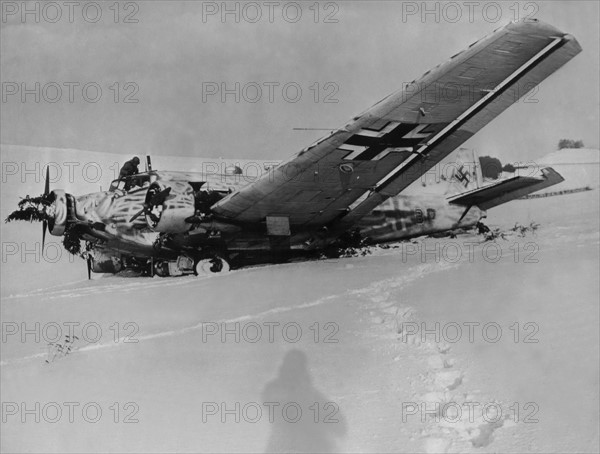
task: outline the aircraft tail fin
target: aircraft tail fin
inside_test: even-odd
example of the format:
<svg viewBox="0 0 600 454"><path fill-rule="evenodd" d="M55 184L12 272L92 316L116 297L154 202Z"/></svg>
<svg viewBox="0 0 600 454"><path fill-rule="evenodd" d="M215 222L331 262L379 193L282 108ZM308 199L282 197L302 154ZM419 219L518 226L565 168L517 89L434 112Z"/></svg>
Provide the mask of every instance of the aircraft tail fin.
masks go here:
<svg viewBox="0 0 600 454"><path fill-rule="evenodd" d="M445 195L449 197L479 188L481 185L482 179L479 161L474 150L461 148L453 155L454 159L447 163L444 171L444 175L448 182Z"/></svg>

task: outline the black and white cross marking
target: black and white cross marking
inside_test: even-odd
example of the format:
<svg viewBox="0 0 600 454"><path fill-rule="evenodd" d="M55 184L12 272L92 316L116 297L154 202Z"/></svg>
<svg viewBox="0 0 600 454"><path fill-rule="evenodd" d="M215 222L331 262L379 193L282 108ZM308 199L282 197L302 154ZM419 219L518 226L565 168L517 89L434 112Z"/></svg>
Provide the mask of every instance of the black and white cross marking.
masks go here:
<svg viewBox="0 0 600 454"><path fill-rule="evenodd" d="M432 125L426 124L406 124L390 121L384 125L379 129L363 128L357 133L353 135L342 145L337 149L349 152L341 159L348 160L379 160L391 153L396 152L414 152L417 147L426 139L432 135L435 131L427 129Z"/></svg>

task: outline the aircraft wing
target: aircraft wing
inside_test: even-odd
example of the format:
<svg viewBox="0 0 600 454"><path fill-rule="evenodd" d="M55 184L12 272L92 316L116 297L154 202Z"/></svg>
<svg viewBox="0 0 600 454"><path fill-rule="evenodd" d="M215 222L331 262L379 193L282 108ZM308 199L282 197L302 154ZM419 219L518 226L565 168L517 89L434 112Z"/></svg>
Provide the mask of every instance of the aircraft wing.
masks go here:
<svg viewBox="0 0 600 454"><path fill-rule="evenodd" d="M327 227L328 236L342 233L389 197L396 195L468 139L531 89L580 52L581 48L575 38L537 20L511 23L498 29L398 91L390 95L350 121L346 126L333 132L298 153L255 182L229 195L211 207L217 217L233 223L262 223L279 226L274 230L296 232Z"/></svg>
<svg viewBox="0 0 600 454"><path fill-rule="evenodd" d="M527 177L517 176L496 182L481 188L473 190L448 198L448 203L467 207L476 206L483 210L487 210L499 205L562 182L564 179L560 174L550 167L541 169L542 177Z"/></svg>

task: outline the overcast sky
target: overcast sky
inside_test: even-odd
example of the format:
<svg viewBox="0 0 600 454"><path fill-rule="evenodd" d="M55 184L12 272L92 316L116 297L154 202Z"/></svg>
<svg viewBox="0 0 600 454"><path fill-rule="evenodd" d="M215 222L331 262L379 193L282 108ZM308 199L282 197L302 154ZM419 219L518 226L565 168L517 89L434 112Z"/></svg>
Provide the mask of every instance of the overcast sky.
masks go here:
<svg viewBox="0 0 600 454"><path fill-rule="evenodd" d="M83 2L72 11L61 1L49 7L29 1L29 9L39 8L38 24L35 12L22 17L21 2L4 2L1 35L1 77L3 85L1 143L71 148L131 154L161 154L252 159L282 159L311 143L326 132L292 131L294 127L335 129L385 96L510 20L530 14L576 36L584 51L539 86L530 99L538 102L515 104L465 145L508 161L538 158L554 150L560 138L582 139L588 147L599 148L599 1L481 2L473 11L465 2L427 4L432 13L421 17L422 2L321 2L316 9L313 1L297 5L286 2L228 5L239 10L239 23L234 13L221 17L221 2L175 2L143 1L120 4L118 19L112 2L99 3L103 16L95 23L98 9ZM224 84L232 91L223 102L219 93L210 95L208 90L222 89ZM19 92L11 96L11 90L33 89L23 102ZM40 83L40 102L35 102L36 82ZM69 82L73 88L73 102L69 102ZM236 81L239 85L239 103L235 100ZM269 99L269 82L272 89L273 103ZM137 103L123 102L126 95ZM87 100L81 89L87 84Z"/></svg>

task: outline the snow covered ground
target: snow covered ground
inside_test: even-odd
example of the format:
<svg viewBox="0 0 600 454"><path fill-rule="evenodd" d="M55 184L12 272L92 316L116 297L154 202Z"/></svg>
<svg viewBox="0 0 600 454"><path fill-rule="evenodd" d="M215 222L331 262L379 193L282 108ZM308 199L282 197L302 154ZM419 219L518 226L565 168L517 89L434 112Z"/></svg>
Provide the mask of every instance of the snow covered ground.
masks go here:
<svg viewBox="0 0 600 454"><path fill-rule="evenodd" d="M376 250L368 256L251 268L209 278L146 278L110 277L59 285L60 277L42 290L25 289L2 298L2 452L259 452L270 451L375 452L599 452L599 337L598 333L599 217L598 190L543 199L516 201L491 211L487 223L508 230L515 224L541 223L538 231L521 237L514 232L490 246L472 233L453 239L425 239ZM25 264L34 278L42 267L62 274L61 264ZM78 338L72 344L64 341L70 327ZM74 262L73 267L85 274L84 265Z"/></svg>

